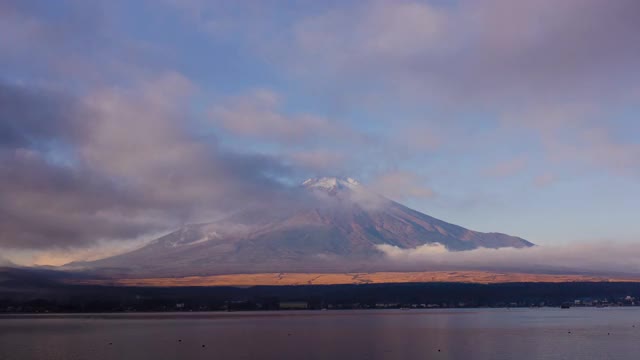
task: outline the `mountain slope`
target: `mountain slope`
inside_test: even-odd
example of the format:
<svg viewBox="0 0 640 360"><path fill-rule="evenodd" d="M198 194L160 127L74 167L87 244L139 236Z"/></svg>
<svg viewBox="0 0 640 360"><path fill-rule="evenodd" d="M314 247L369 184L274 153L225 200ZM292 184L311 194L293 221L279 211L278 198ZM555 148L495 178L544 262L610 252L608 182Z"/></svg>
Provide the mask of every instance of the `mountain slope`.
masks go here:
<svg viewBox="0 0 640 360"><path fill-rule="evenodd" d="M384 263L383 253L378 250L378 245L389 245L407 249L427 244L440 243L453 252L478 248L527 247L534 245L523 239L499 233L480 233L436 219L373 193L351 178L327 178L308 179L303 184L300 192L295 194L295 201L244 210L219 221L210 223L189 225L156 240L142 248L128 253L93 262L73 265L96 269L104 273L132 276L176 276L258 272L287 272L381 270L375 265Z"/></svg>

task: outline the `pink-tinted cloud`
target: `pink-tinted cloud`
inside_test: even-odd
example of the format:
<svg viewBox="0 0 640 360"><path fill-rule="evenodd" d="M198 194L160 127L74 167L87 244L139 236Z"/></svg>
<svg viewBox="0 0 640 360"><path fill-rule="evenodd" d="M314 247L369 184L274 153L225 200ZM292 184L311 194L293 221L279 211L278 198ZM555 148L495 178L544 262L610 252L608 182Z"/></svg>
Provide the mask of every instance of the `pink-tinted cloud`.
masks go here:
<svg viewBox="0 0 640 360"><path fill-rule="evenodd" d="M369 186L373 191L390 198L399 201L404 201L408 199L427 199L435 197L435 192L426 184L426 180L411 172L405 171L391 171L380 174L373 179Z"/></svg>
<svg viewBox="0 0 640 360"><path fill-rule="evenodd" d="M358 137L352 130L326 118L306 113L288 114L282 110L282 100L280 96L272 91L264 89L255 90L248 94L231 98L225 102L214 105L209 113L211 121L234 134L260 140L290 143L311 142L315 140L326 140L352 138Z"/></svg>
<svg viewBox="0 0 640 360"><path fill-rule="evenodd" d="M507 177L515 175L519 173L525 169L527 165L527 158L523 156L500 162L485 169L484 173L486 176L497 177Z"/></svg>
<svg viewBox="0 0 640 360"><path fill-rule="evenodd" d="M0 6L0 31L3 35L0 39L0 64L5 70L3 77L12 76L36 79L56 87L63 87L71 83L82 88L98 84L134 81L143 74L158 69L156 62L148 61L151 54L159 57L160 50L152 44L126 36L115 26L117 2L89 2L74 0L59 1L55 6L59 14L53 16L44 1L3 0Z"/></svg>
<svg viewBox="0 0 640 360"><path fill-rule="evenodd" d="M298 166L320 174L335 171L342 168L343 169L345 165L346 157L344 153L340 152L323 149L318 150L300 151L295 151L289 156L292 162Z"/></svg>
<svg viewBox="0 0 640 360"><path fill-rule="evenodd" d="M536 187L541 188L549 186L555 182L556 181L556 177L551 173L545 173L535 177L533 182Z"/></svg>

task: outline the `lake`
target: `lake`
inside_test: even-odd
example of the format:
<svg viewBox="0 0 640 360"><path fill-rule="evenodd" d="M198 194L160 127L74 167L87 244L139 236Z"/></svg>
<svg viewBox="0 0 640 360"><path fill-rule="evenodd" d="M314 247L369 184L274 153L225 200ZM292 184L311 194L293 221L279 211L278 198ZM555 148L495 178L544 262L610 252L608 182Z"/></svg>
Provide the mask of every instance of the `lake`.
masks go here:
<svg viewBox="0 0 640 360"><path fill-rule="evenodd" d="M241 312L233 313L173 313L22 315L0 315L0 360L59 359L63 360L84 359L98 360L105 359L614 359L638 359L640 352L640 308L582 308L562 309L543 308L539 309L479 309L316 311Z"/></svg>

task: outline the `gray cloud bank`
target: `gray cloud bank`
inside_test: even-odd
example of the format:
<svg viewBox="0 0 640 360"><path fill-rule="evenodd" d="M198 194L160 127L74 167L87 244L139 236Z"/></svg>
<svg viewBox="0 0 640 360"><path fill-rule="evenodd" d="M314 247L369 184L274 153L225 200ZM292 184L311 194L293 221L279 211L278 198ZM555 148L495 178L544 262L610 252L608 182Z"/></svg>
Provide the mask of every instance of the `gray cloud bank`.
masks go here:
<svg viewBox="0 0 640 360"><path fill-rule="evenodd" d="M174 228L185 222L197 221L201 217L210 218L259 202L268 202L288 189L273 179L289 170L277 160L266 156L224 151L211 137L203 139L190 131L187 104L192 84L178 74L168 74L139 84L134 89L102 88L81 97L73 97L47 90L0 84L0 245L5 248L26 249L86 246L101 240L130 239L149 233Z"/></svg>
<svg viewBox="0 0 640 360"><path fill-rule="evenodd" d="M637 87L639 77L631 71L640 58L640 46L635 38L640 28L637 18L640 11L640 4L635 0L604 1L590 0L570 0L559 2L551 0L527 1L494 0L484 1L462 1L442 6L435 2L421 1L381 1L356 2L350 7L334 8L304 18L295 25L293 35L299 58L293 60L300 68L316 72L318 67L328 70L338 79L381 79L395 85L407 86L422 95L451 96L456 99L501 101L528 98L552 100L557 96L565 100L583 96L609 98L623 94L631 87Z"/></svg>

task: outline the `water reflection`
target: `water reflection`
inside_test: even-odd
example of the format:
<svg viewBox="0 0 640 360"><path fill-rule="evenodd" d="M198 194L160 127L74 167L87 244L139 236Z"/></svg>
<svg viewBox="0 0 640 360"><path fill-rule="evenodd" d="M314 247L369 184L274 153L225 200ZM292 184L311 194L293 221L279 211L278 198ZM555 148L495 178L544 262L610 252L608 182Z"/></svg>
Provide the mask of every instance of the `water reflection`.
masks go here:
<svg viewBox="0 0 640 360"><path fill-rule="evenodd" d="M562 311L558 309L478 310L396 310L245 313L48 315L44 316L0 316L0 359L178 359L419 359L429 358L436 359L555 359L559 358L601 359L606 358L635 359L640 349L640 310L631 308L607 309L574 309Z"/></svg>

